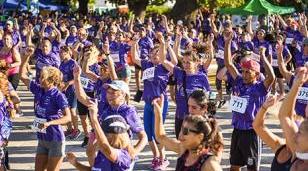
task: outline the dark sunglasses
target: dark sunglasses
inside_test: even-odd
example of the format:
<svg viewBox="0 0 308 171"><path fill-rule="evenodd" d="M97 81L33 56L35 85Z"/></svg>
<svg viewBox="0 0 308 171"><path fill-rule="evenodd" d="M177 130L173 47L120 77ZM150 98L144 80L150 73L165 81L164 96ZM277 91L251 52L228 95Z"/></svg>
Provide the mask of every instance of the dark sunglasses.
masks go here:
<svg viewBox="0 0 308 171"><path fill-rule="evenodd" d="M188 128L182 127L182 133L183 135L187 135L191 132L198 134L199 132L199 131Z"/></svg>

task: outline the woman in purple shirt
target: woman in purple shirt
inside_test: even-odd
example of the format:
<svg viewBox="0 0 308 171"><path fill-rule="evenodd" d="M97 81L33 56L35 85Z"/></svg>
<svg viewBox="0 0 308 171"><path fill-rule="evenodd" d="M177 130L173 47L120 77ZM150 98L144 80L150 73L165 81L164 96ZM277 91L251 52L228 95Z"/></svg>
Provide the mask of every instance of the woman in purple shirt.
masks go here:
<svg viewBox="0 0 308 171"><path fill-rule="evenodd" d="M161 42L160 46L156 45L153 49L150 50L148 57L150 59L140 59L138 53L138 38L133 42L132 49L132 59L134 63L142 69L143 75L142 80L143 78L144 85L143 100L145 101L144 112L144 125L147 135L150 147L154 156L152 163L151 168L155 170L165 170L169 164L169 162L165 156L164 147L156 143L154 132L154 112L152 102L152 100L158 97L162 94L165 96L163 115L163 121L165 121L167 113L168 107L167 89L167 85L169 77L169 71L165 69L160 60L162 53L162 48L165 48L162 34L158 34L158 37ZM174 52L171 49L170 53L172 63L175 65L177 64L177 60Z"/></svg>
<svg viewBox="0 0 308 171"><path fill-rule="evenodd" d="M194 52L189 51L184 53L182 61L183 65L183 69L176 66L164 58L166 55L162 55L163 59L162 60L164 66L167 70L173 74L176 79L176 87L177 85L176 94L176 105L177 105L176 109L175 126L176 136L178 137L181 127L183 120L188 113L187 102L189 96L194 90L198 89L202 89L206 91L210 91L211 90L208 79L207 75L203 72L199 72L199 64L200 66L199 56ZM166 51L164 47L164 53L166 54ZM204 69L207 70L207 68Z"/></svg>
<svg viewBox="0 0 308 171"><path fill-rule="evenodd" d="M44 67L41 71L39 82L32 80L27 76L26 67L30 57L34 52L33 48L28 48L25 57L22 61L20 72L20 77L23 82L34 95L34 99L35 107L34 105L35 119L32 127L37 133L38 143L37 148L35 164L35 170L52 170L59 171L64 157L65 145L65 140L64 133L62 129L61 125L66 124L71 121L71 116L67 100L64 94L59 90L59 86L62 81L62 76L61 71L54 67Z"/></svg>
<svg viewBox="0 0 308 171"><path fill-rule="evenodd" d="M95 151L87 151L88 159L90 166L84 165L77 161L76 156L72 153L68 153L67 156L68 161L73 165L80 171L90 170L101 171L127 171L133 169L133 158L131 151L135 148L131 145L131 141L128 134L129 130L129 126L126 122L124 118L119 115L111 115L103 120L104 121L100 123L98 119L98 113L97 104L93 103L89 109L91 121L95 131L95 135L97 140L96 144L97 144L99 151L96 156Z"/></svg>
<svg viewBox="0 0 308 171"><path fill-rule="evenodd" d="M260 146L258 144L257 136L252 127L252 123L258 110L259 110L267 95L271 86L275 80L275 76L273 70L265 56L265 49L261 47L260 54L261 60L265 66L264 66L267 76L264 81L258 81L260 74L260 66L258 62L251 60L241 63L242 73L241 75L233 63L231 59L231 43L233 36L233 32L227 32L224 34L225 44L225 53L224 60L226 68L234 80L233 91L230 102L230 107L232 111L232 124L234 127L232 134L230 156L231 170L239 171L241 167L247 165L247 168L253 170L258 170L260 158L259 150Z"/></svg>

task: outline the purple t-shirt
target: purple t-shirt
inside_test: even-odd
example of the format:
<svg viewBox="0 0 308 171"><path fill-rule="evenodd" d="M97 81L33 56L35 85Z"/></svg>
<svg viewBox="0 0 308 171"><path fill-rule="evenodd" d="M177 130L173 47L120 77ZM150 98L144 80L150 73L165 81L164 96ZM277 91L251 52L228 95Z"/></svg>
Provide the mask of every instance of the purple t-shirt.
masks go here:
<svg viewBox="0 0 308 171"><path fill-rule="evenodd" d="M295 109L296 114L301 115L299 116L305 117L305 109L308 103L308 83L305 83L301 88L296 100ZM295 77L296 76L292 75L289 83L289 87L291 88L294 82Z"/></svg>
<svg viewBox="0 0 308 171"><path fill-rule="evenodd" d="M81 78L80 76L81 82L81 83L86 93L87 92L94 92L95 82L94 82L90 79L83 73L81 73ZM99 66L96 62L95 64L89 66L89 70L96 74L97 75L99 75Z"/></svg>
<svg viewBox="0 0 308 171"><path fill-rule="evenodd" d="M189 96L194 90L201 89L206 91L210 91L211 90L207 76L207 75L202 72L197 72L196 74L190 75L186 74L185 81L186 79L186 83L184 86L186 86L187 97L185 97L184 87L183 87L184 81L184 77L185 71L180 68L176 66L173 71L174 76L176 80L176 87L177 85L176 94L176 117L180 119L184 119L185 116L188 115L187 101Z"/></svg>
<svg viewBox="0 0 308 171"><path fill-rule="evenodd" d="M103 86L104 84L108 84L112 82L112 80L111 79L103 80L99 79L95 84L94 88L95 96L96 100L97 98L98 104L98 113L101 113L102 110L104 110L104 106L107 102L106 97L106 90Z"/></svg>
<svg viewBox="0 0 308 171"><path fill-rule="evenodd" d="M107 117L111 115L119 115L123 117L126 121L129 126L130 126L130 130L135 134L140 132L144 130L143 125L139 116L138 116L136 108L132 106L124 104L115 109L106 103L104 106L104 109L98 112L99 116L99 120L102 121Z"/></svg>
<svg viewBox="0 0 308 171"><path fill-rule="evenodd" d="M53 66L54 67L59 68L61 62L59 56L54 53L55 52L51 52L47 55L44 55L41 49L37 49L35 53L36 61L35 67L36 69L36 80L39 80L41 69L42 71L43 67L49 66Z"/></svg>
<svg viewBox="0 0 308 171"><path fill-rule="evenodd" d="M143 100L147 103L151 103L153 99L158 97L162 94L166 96L166 90L169 77L169 71L164 68L162 64L157 65L155 66L148 60L141 60L141 66L143 73L144 90L143 95Z"/></svg>
<svg viewBox="0 0 308 171"><path fill-rule="evenodd" d="M66 40L66 45L69 46L73 46L78 39L78 38L79 37L75 36L70 35Z"/></svg>
<svg viewBox="0 0 308 171"><path fill-rule="evenodd" d="M218 46L217 53L215 55L217 63L221 65L225 64L224 63L224 49L225 43L224 38L222 34L219 34L217 37L217 48ZM238 48L236 41L236 38L232 38L234 39L231 42L231 53L233 54Z"/></svg>
<svg viewBox="0 0 308 171"><path fill-rule="evenodd" d="M78 65L76 61L73 59L69 59L68 61L62 62L61 63L59 68L63 75L63 80L64 82L68 82L74 79L73 72L73 68ZM70 85L67 89L65 93L67 95L73 93L74 93L74 86L72 85Z"/></svg>
<svg viewBox="0 0 308 171"><path fill-rule="evenodd" d="M143 59L147 59L148 56L151 49L155 47L154 46L152 39L151 41L151 38L150 38L146 36L146 37L141 38L138 43L140 52L140 58Z"/></svg>
<svg viewBox="0 0 308 171"><path fill-rule="evenodd" d="M232 89L233 93L232 94L233 98L232 96L230 103L231 110L234 106L238 108L240 105L240 109L243 109L244 112L240 113L242 112L232 110L232 124L236 129L245 130L253 129L252 124L258 111L266 99L269 90L264 86L264 82L262 81L258 81L257 83L248 85L243 82L243 80L242 76L238 76L234 81L234 83Z"/></svg>
<svg viewBox="0 0 308 171"><path fill-rule="evenodd" d="M259 49L261 46L266 48L265 55L268 56L271 54L272 54L272 47L268 41L261 41L263 42L259 41L256 37L253 39L254 48L254 52L255 54L259 54Z"/></svg>
<svg viewBox="0 0 308 171"><path fill-rule="evenodd" d="M127 150L123 149L119 149L118 152L117 159L114 163L108 160L108 159L100 150L98 153L95 159L94 164L92 168L92 171L126 171L130 169L130 166L132 162L132 160Z"/></svg>
<svg viewBox="0 0 308 171"><path fill-rule="evenodd" d="M304 66L307 61L308 63L308 55L305 56L303 52L304 51L299 50L301 49L296 48L295 51L295 56L294 56L296 63L296 68L301 67L303 67Z"/></svg>
<svg viewBox="0 0 308 171"><path fill-rule="evenodd" d="M113 60L115 64L116 70L123 67L127 64L127 55L130 50L131 47L128 44L124 43L120 43L115 41L111 41L109 46L110 48L110 56Z"/></svg>
<svg viewBox="0 0 308 171"><path fill-rule="evenodd" d="M52 50L55 54L59 55L60 51L60 49L61 43L56 40L53 40L52 43Z"/></svg>
<svg viewBox="0 0 308 171"><path fill-rule="evenodd" d="M293 30L291 27L287 27L285 31L286 36L286 40L285 41L288 46L290 46L291 45L293 40L294 40L301 46L302 44L302 40L303 42L304 37L301 33L301 32L297 30Z"/></svg>
<svg viewBox="0 0 308 171"><path fill-rule="evenodd" d="M66 98L64 94L59 91L56 87L50 89L50 90L46 91L36 82L31 80L30 85L30 90L34 95L35 111L35 115L36 117L41 119L45 119L48 121L54 120L58 119L62 117L62 112L67 106L68 108L68 103ZM37 132L37 136L39 140L50 141L64 141L65 139L63 131L61 125L52 125L47 128L46 133L43 133Z"/></svg>
<svg viewBox="0 0 308 171"><path fill-rule="evenodd" d="M277 48L274 46L276 45L272 45L272 47L275 47L275 48L272 48L272 67L277 68L278 68L278 64L277 60L278 62L277 52ZM284 60L286 59L286 58L290 53L289 48L288 50L287 46L284 46L283 48L283 52L282 52Z"/></svg>

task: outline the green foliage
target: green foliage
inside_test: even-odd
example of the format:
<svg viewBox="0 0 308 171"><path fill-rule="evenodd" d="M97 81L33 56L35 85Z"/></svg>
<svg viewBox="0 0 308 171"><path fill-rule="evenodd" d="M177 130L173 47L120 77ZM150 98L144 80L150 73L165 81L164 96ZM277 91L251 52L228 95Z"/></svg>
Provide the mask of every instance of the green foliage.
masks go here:
<svg viewBox="0 0 308 171"><path fill-rule="evenodd" d="M215 4L215 6L220 8L229 7L234 7L232 8L238 7L244 4L245 2L245 0L214 0L216 1L210 0L200 0L199 2L199 6L202 7L209 7L210 5L210 3Z"/></svg>
<svg viewBox="0 0 308 171"><path fill-rule="evenodd" d="M147 5L146 12L148 14L156 13L161 14L166 14L170 12L171 10L172 9L166 6L160 5L162 6L150 5L148 7Z"/></svg>

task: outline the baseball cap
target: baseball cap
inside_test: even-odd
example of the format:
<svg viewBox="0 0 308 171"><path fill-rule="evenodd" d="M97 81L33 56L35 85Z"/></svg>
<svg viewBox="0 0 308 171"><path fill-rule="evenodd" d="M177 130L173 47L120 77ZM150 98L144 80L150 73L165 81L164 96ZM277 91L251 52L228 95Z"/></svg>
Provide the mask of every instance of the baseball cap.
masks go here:
<svg viewBox="0 0 308 171"><path fill-rule="evenodd" d="M104 119L101 123L101 126L105 134L106 133L119 134L127 132L129 129L129 125L127 124L125 119L120 115L110 115Z"/></svg>
<svg viewBox="0 0 308 171"><path fill-rule="evenodd" d="M258 72L260 72L260 67L259 63L253 60L249 60L241 63L241 67L247 69L252 70Z"/></svg>
<svg viewBox="0 0 308 171"><path fill-rule="evenodd" d="M121 80L115 80L113 81L109 84L104 84L104 88L107 89L107 88L111 88L115 90L119 90L122 91L128 95L129 95L129 89L128 84Z"/></svg>
<svg viewBox="0 0 308 171"><path fill-rule="evenodd" d="M13 21L9 20L7 20L6 23L6 25L10 25L13 26Z"/></svg>

